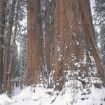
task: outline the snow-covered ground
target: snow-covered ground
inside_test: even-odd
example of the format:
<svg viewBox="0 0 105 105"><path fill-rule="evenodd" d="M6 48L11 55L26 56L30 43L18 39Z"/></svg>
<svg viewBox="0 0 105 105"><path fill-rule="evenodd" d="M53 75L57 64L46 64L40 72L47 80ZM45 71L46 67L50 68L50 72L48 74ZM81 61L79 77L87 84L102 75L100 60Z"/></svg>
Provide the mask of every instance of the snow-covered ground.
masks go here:
<svg viewBox="0 0 105 105"><path fill-rule="evenodd" d="M105 105L105 88L99 88L101 89L96 88L93 86L90 88L85 88L83 89L82 85L78 81L78 85L77 89L75 85L76 81L71 81L71 83L66 83L62 90L62 91L59 92L52 89L47 89L40 85L36 87L32 87L32 86L27 87L20 91L20 90L16 88L14 92L13 91L13 96L10 98L5 94L0 95L0 105Z"/></svg>

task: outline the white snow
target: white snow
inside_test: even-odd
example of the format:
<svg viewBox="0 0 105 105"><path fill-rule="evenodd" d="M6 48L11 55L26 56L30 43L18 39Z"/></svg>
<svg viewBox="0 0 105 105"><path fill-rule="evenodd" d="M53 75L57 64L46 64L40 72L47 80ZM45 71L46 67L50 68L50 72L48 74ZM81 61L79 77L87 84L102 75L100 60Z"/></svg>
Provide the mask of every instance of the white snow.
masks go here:
<svg viewBox="0 0 105 105"><path fill-rule="evenodd" d="M13 102L13 100L9 98L6 94L2 94L1 96L0 94L0 105L8 105Z"/></svg>
<svg viewBox="0 0 105 105"><path fill-rule="evenodd" d="M80 64L76 62L75 65L75 66L80 67Z"/></svg>
<svg viewBox="0 0 105 105"><path fill-rule="evenodd" d="M92 87L87 89L88 88L84 88L84 90L82 84L80 81L76 80L70 80L72 81L68 81L64 86L61 92L57 91L56 91L52 89L47 89L40 85L36 87L32 87L32 86L27 87L21 91L18 95L13 96L10 98L5 94L0 95L0 105L105 105L105 88L102 87L101 89L95 88L93 85Z"/></svg>
<svg viewBox="0 0 105 105"><path fill-rule="evenodd" d="M76 42L78 46L79 44L78 40L77 42Z"/></svg>

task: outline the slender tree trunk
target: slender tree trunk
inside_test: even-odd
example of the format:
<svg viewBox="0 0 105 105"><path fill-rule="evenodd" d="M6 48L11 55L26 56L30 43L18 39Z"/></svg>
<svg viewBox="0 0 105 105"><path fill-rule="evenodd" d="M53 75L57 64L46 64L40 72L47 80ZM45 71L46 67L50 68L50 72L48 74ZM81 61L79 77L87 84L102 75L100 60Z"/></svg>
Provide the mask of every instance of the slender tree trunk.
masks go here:
<svg viewBox="0 0 105 105"><path fill-rule="evenodd" d="M43 54L42 56L44 65L43 70L44 68L43 72L43 76L45 84L45 85L49 85L49 77L51 70L52 56L53 47L52 49L53 43L53 15L54 9L53 11L54 7L53 5L54 5L53 1L45 0L43 0L45 4L44 6L40 7L43 8L44 8L45 5L45 7L44 11L43 9L42 22L41 20L42 24L41 22L42 28L42 33L41 33L43 37L43 41L42 46L43 52L42 50Z"/></svg>
<svg viewBox="0 0 105 105"><path fill-rule="evenodd" d="M12 40L11 44L10 55L9 66L8 71L9 73L7 85L7 92L10 93L11 93L12 86L11 85L11 77L13 76L12 72L13 74L12 66L14 63L14 54L15 52L14 51L16 38L18 25L18 21L19 9L19 0L15 1L17 2L16 9L14 12L16 11L15 16L15 24L14 28L15 26L14 32L12 36Z"/></svg>
<svg viewBox="0 0 105 105"><path fill-rule="evenodd" d="M10 57L10 47L11 39L13 24L14 16L15 8L16 0L12 0L11 15L10 13L9 22L9 26L6 38L5 46L6 44L5 48L5 52L4 55L5 53L4 58L4 78L3 76L4 81L3 88L4 86L3 90L4 88L4 92L8 90L10 90L10 84L9 86L10 80L10 75L11 71L10 73L11 69L10 71L10 65L11 65L9 57Z"/></svg>
<svg viewBox="0 0 105 105"><path fill-rule="evenodd" d="M3 49L4 45L4 29L5 25L4 27L5 23L5 13L6 1L5 0L1 0L0 3L0 94L2 91L3 77L3 71L4 73L3 64L3 51L4 47Z"/></svg>

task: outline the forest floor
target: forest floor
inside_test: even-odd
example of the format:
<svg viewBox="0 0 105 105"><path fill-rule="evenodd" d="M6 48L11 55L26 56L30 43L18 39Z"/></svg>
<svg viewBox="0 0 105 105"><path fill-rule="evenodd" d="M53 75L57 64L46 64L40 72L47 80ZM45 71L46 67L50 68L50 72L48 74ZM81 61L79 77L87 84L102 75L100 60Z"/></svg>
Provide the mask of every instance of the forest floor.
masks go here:
<svg viewBox="0 0 105 105"><path fill-rule="evenodd" d="M93 86L92 85L91 89L85 89L81 90L81 88L73 88L73 84L71 89L71 84L66 83L65 87L63 87L62 91L56 91L52 89L47 89L40 85L36 87L31 87L33 86L26 87L23 89L22 90L18 88L14 88L16 89L14 90L12 95L10 99L6 94L4 94L0 95L0 105L105 105L105 88L99 88L101 89L96 88Z"/></svg>

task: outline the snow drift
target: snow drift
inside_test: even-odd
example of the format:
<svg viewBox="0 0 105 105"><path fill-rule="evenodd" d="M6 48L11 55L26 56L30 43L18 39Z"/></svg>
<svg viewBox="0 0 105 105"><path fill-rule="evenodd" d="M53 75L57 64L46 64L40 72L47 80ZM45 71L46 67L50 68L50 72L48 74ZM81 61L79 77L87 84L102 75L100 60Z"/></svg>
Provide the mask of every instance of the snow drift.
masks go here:
<svg viewBox="0 0 105 105"><path fill-rule="evenodd" d="M69 83L68 81L60 92L53 89L48 89L43 87L43 85L39 85L36 87L31 86L27 87L22 90L21 91L19 94L16 94L10 98L5 94L0 95L0 105L105 105L105 88L101 87L102 88L95 88L92 84L92 87L90 88L84 88L84 90L80 82L78 81L70 81ZM78 85L77 89L76 87ZM74 84L78 84L76 85Z"/></svg>

